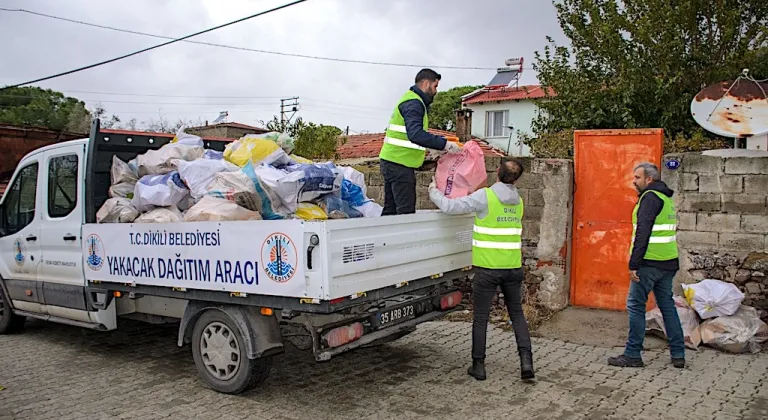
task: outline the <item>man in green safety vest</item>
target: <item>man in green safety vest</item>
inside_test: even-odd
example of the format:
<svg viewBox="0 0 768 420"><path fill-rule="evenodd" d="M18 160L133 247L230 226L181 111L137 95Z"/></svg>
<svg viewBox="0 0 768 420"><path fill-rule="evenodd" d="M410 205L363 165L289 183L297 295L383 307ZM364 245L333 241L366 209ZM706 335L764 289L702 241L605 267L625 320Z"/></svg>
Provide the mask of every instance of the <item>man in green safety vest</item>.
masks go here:
<svg viewBox="0 0 768 420"><path fill-rule="evenodd" d="M428 133L428 110L436 94L441 75L430 69L423 69L416 74L415 83L399 100L391 116L385 135L384 143L380 152L380 170L384 180L385 204L381 215L411 214L416 212L416 182L415 169L423 165L427 149L443 150L452 153L457 153L461 150L455 143L449 142L443 137Z"/></svg>
<svg viewBox="0 0 768 420"><path fill-rule="evenodd" d="M645 333L645 310L649 293L653 291L658 307L662 314L671 354L672 363L675 368L685 368L685 348L683 331L673 298L672 288L674 276L679 269L678 252L676 238L677 218L672 197L674 192L660 179L659 169L652 163L642 163L634 169L634 184L640 196L632 214L633 234L629 267L630 287L627 299L627 309L629 316L629 332L624 353L620 356L608 358L608 363L613 366L626 367L644 367L641 355Z"/></svg>
<svg viewBox="0 0 768 420"><path fill-rule="evenodd" d="M527 323L522 308L522 291L524 276L522 261L522 223L524 204L515 186L524 170L523 161L506 157L498 169L498 181L490 187L481 189L465 197L449 199L438 190L434 182L429 187L430 198L442 212L452 215L475 213L472 243L472 262L475 272L472 287L472 294L474 314L472 333L472 364L467 373L478 380L486 380L485 360L487 326L492 302L498 288L501 288L514 331L521 365L521 379L526 380L534 379L531 342Z"/></svg>

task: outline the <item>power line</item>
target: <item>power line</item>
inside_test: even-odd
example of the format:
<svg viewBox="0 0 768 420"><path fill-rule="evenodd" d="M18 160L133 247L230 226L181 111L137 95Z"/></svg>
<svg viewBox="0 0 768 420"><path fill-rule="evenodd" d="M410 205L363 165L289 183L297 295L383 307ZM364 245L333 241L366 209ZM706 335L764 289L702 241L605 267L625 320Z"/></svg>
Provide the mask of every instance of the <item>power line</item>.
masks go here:
<svg viewBox="0 0 768 420"><path fill-rule="evenodd" d="M135 93L98 92L92 91L85 91L66 89L56 89L62 92L66 92L86 94L111 95L118 96L138 96L155 97L178 98L210 99L279 99L283 96L206 96L184 95L147 94ZM4 95L7 96L15 96L26 97L26 95Z"/></svg>
<svg viewBox="0 0 768 420"><path fill-rule="evenodd" d="M306 1L308 0L294 0L293 2L261 12L201 31L179 38L128 54L111 59L50 76L6 87L0 88L0 91L7 89L48 80L81 71L89 69L117 61L155 49L181 41L199 35L206 33L247 20L289 7ZM1 9L5 11L14 11L7 9ZM16 11L21 11L24 9L19 9Z"/></svg>
<svg viewBox="0 0 768 420"><path fill-rule="evenodd" d="M494 67L443 66L436 65L414 64L359 60L317 56L293 53L288 53L228 45L199 41L183 41L185 42L222 48L276 55L328 61L361 64L401 67L426 68L434 68L458 70L498 70ZM62 17L45 14L24 9L9 9L0 7L0 11L27 13L38 16L104 29L120 32L163 39L175 39L172 37L147 33L91 23ZM530 68L524 68L527 70L533 70Z"/></svg>

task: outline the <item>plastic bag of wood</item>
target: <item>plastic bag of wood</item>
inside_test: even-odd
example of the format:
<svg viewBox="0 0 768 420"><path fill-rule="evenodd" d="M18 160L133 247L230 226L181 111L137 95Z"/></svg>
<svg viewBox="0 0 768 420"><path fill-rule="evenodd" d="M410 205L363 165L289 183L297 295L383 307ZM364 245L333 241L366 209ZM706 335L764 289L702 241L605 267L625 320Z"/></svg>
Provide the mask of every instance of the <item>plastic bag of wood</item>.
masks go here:
<svg viewBox="0 0 768 420"><path fill-rule="evenodd" d="M181 222L183 217L181 212L174 206L170 206L168 207L161 207L155 208L144 214L135 220L135 223L172 223Z"/></svg>
<svg viewBox="0 0 768 420"><path fill-rule="evenodd" d="M133 198L132 203L139 211L144 212L149 210L154 207L160 207L177 206L189 196L189 191L181 179L178 172L173 172L162 175L149 175L142 177L136 185Z"/></svg>
<svg viewBox="0 0 768 420"><path fill-rule="evenodd" d="M306 220L324 220L328 219L328 216L322 208L315 204L309 203L299 203L298 208L296 212L296 216L301 219Z"/></svg>
<svg viewBox="0 0 768 420"><path fill-rule="evenodd" d="M369 201L364 204L360 206L353 206L355 210L359 211L363 216L367 218L372 217L380 217L383 211L383 207L380 205L372 201Z"/></svg>
<svg viewBox="0 0 768 420"><path fill-rule="evenodd" d="M685 346L691 349L696 350L701 343L701 335L700 324L698 316L694 309L689 306L683 297L675 296L674 299L676 309L680 320L684 335ZM664 338L667 338L662 314L659 308L657 307L645 313L646 323L646 331L653 332Z"/></svg>
<svg viewBox="0 0 768 420"><path fill-rule="evenodd" d="M706 321L701 324L701 333L703 343L715 348L732 353L760 353L762 343L768 340L768 326L761 320L755 308L742 305L733 315L721 316Z"/></svg>
<svg viewBox="0 0 768 420"><path fill-rule="evenodd" d="M282 206L280 198L257 177L250 162L238 172L219 172L214 175L214 179L209 186L206 195L229 200L249 210L258 211L265 220L277 220L285 218L289 211Z"/></svg>
<svg viewBox="0 0 768 420"><path fill-rule="evenodd" d="M240 167L244 167L249 161L255 165L264 164L279 166L290 163L290 159L286 153L276 142L253 135L247 135L226 146L223 156L228 161Z"/></svg>
<svg viewBox="0 0 768 420"><path fill-rule="evenodd" d="M686 300L697 312L702 319L706 319L733 314L738 310L745 296L734 284L724 282L719 280L705 279L698 283L689 285L683 284L682 286Z"/></svg>
<svg viewBox="0 0 768 420"><path fill-rule="evenodd" d="M483 151L475 141L470 141L465 144L461 152L456 154L447 154L439 159L435 175L437 188L448 198L453 198L464 197L487 185L487 175Z"/></svg>
<svg viewBox="0 0 768 420"><path fill-rule="evenodd" d="M124 162L115 155L113 157L111 171L111 185L115 185L123 183L134 184L138 181L138 176L134 169L130 167L128 163Z"/></svg>
<svg viewBox="0 0 768 420"><path fill-rule="evenodd" d="M180 127L175 136L171 141L172 144L176 143L180 144L193 146L204 147L204 144L202 138L198 136L190 134L184 132L184 126Z"/></svg>
<svg viewBox="0 0 768 420"><path fill-rule="evenodd" d="M177 169L176 165L178 160L189 161L193 161L200 158L206 153L202 146L196 146L179 143L169 143L156 150L149 150L144 154L137 157L138 173L139 177L150 175L160 175L169 173Z"/></svg>
<svg viewBox="0 0 768 420"><path fill-rule="evenodd" d="M317 202L318 206L327 214L329 219L335 219L358 218L363 217L363 215L348 203L336 195L332 194L327 194L318 199Z"/></svg>
<svg viewBox="0 0 768 420"><path fill-rule="evenodd" d="M98 211L96 215L97 223L130 223L137 219L141 213L132 205L130 200L126 198L109 198Z"/></svg>
<svg viewBox="0 0 768 420"><path fill-rule="evenodd" d="M207 189L213 180L216 173L239 171L239 167L225 160L215 160L202 158L190 162L184 161L177 161L179 175L188 187L193 198L198 199L205 195Z"/></svg>
<svg viewBox="0 0 768 420"><path fill-rule="evenodd" d="M196 204L187 211L183 218L184 222L220 221L262 220L260 213L246 209L229 200L209 196L205 196Z"/></svg>

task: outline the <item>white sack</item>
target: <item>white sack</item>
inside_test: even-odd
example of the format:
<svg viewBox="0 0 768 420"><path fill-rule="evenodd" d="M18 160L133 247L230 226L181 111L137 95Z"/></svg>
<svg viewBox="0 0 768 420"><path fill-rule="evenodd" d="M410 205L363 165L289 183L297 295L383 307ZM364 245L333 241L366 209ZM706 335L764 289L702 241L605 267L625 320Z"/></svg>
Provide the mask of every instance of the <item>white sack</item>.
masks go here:
<svg viewBox="0 0 768 420"><path fill-rule="evenodd" d="M252 211L239 206L234 202L224 199L209 196L205 196L196 204L187 211L183 219L186 222L211 221L227 221L250 220L263 220L258 212Z"/></svg>
<svg viewBox="0 0 768 420"><path fill-rule="evenodd" d="M683 297L675 296L674 299L676 308L682 327L684 336L685 346L691 349L696 350L701 343L701 333L699 319L694 309L689 306ZM661 311L658 307L646 312L646 331L655 331L660 333L663 337L667 338L666 332Z"/></svg>
<svg viewBox="0 0 768 420"><path fill-rule="evenodd" d="M698 283L689 285L683 284L682 286L687 302L695 309L702 319L707 319L719 316L730 315L734 314L739 308L744 298L744 294L734 284L728 283L719 280L707 279Z"/></svg>
<svg viewBox="0 0 768 420"><path fill-rule="evenodd" d="M193 161L204 156L205 151L202 146L195 146L179 143L169 143L156 150L149 150L144 154L137 157L138 175L141 177L148 175L161 174L165 174L176 170L176 160Z"/></svg>
<svg viewBox="0 0 768 420"><path fill-rule="evenodd" d="M295 213L298 205L300 192L302 191L303 185L302 180L304 176L303 172L299 171L290 173L280 170L268 165L259 165L254 168L255 173L265 186L273 191L280 199L286 209L291 213Z"/></svg>
<svg viewBox="0 0 768 420"><path fill-rule="evenodd" d="M380 217L383 211L383 207L380 205L372 201L370 201L360 206L354 206L353 208L363 214L364 217Z"/></svg>
<svg viewBox="0 0 768 420"><path fill-rule="evenodd" d="M130 200L125 198L109 198L98 211L96 215L97 223L130 223L137 219L141 213L132 205Z"/></svg>
<svg viewBox="0 0 768 420"><path fill-rule="evenodd" d="M108 192L109 198L123 198L132 199L134 195L135 187L136 183L130 183L125 182L110 186Z"/></svg>
<svg viewBox="0 0 768 420"><path fill-rule="evenodd" d="M708 320L701 324L702 339L705 344L721 350L733 353L758 353L762 350L760 344L768 340L768 326L759 317L755 308L742 305L735 314L728 316L721 316L717 318Z"/></svg>
<svg viewBox="0 0 768 420"><path fill-rule="evenodd" d="M182 213L174 206L167 207L158 207L142 215L137 220L136 218L135 223L174 223L182 221Z"/></svg>
<svg viewBox="0 0 768 420"><path fill-rule="evenodd" d="M138 181L138 177L136 171L128 165L129 164L121 160L115 155L113 155L112 165L111 170L111 185L114 185L122 183L127 183L134 184Z"/></svg>
<svg viewBox="0 0 768 420"><path fill-rule="evenodd" d="M149 210L154 207L158 207L177 206L188 197L189 191L181 180L179 173L175 171L164 175L149 175L142 177L136 185L133 198L132 203L139 211L144 212Z"/></svg>
<svg viewBox="0 0 768 420"><path fill-rule="evenodd" d="M181 178L186 184L190 191L192 196L197 199L202 197L213 180L216 173L237 171L241 168L233 164L224 160L215 160L202 158L190 162L184 161L177 161L178 171Z"/></svg>

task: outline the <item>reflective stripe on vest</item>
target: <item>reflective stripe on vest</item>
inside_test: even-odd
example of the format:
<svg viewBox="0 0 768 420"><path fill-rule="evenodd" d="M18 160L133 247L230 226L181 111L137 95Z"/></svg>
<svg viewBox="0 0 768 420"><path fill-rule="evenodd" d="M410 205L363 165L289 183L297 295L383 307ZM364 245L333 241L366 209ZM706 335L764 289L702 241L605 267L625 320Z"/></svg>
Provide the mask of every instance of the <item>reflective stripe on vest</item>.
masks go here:
<svg viewBox="0 0 768 420"><path fill-rule="evenodd" d="M678 258L678 251L676 242L677 218L673 200L665 195L657 191L646 191L641 196L633 211L632 218L633 226L632 243L630 249L630 255L634 246L637 224L637 214L640 202L645 194L652 193L659 197L663 203L663 207L655 219L648 245L647 250L643 258L647 260L658 261L666 261Z"/></svg>
<svg viewBox="0 0 768 420"><path fill-rule="evenodd" d="M426 107L420 96L409 89L401 98L396 105L389 122L385 135L384 143L379 156L381 159L400 164L407 167L416 168L422 166L426 155L426 149L411 142L408 138L404 119L400 112L399 107L403 102L416 99L424 106L423 130L428 130L428 115Z"/></svg>
<svg viewBox="0 0 768 420"><path fill-rule="evenodd" d="M488 205L488 215L482 219L475 216L472 245L473 245L472 257L474 266L491 269L510 269L522 267L522 228L523 206L522 199L518 205L502 204L491 188L485 188Z"/></svg>

